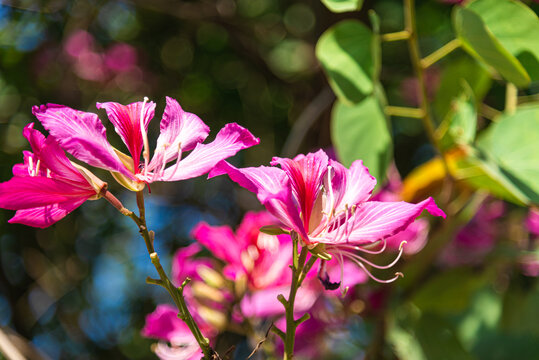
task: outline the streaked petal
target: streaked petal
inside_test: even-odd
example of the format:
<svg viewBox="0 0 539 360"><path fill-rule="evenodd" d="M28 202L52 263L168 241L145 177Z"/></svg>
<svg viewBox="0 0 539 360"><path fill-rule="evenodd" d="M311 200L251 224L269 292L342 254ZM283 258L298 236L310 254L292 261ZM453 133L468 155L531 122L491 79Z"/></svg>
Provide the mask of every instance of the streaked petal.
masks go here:
<svg viewBox="0 0 539 360"><path fill-rule="evenodd" d="M184 111L176 100L166 96L167 103L160 126L160 134L158 138L155 153L149 166L149 170L153 170L157 166L159 166L163 160L165 164L177 158L179 149L182 151L188 151L193 149L197 143L203 142L209 134L210 129L199 117L194 114ZM156 155L160 152L165 152L162 156L162 160L158 161L158 157Z"/></svg>
<svg viewBox="0 0 539 360"><path fill-rule="evenodd" d="M345 205L351 206L368 200L370 197L377 182L375 178L369 173L368 168L364 166L362 160L355 160L347 171L346 169L346 178L344 195L342 197L336 209L338 211L343 210ZM332 166L336 166L336 162L332 162Z"/></svg>
<svg viewBox="0 0 539 360"><path fill-rule="evenodd" d="M6 182L0 184L0 207L13 210L27 209L51 205L60 203L73 201L74 199L85 198L95 195L94 189L88 184L88 188L84 188L46 177L29 177L15 177Z"/></svg>
<svg viewBox="0 0 539 360"><path fill-rule="evenodd" d="M310 153L306 155L299 155L293 159L273 157L271 165L281 165L282 169L287 173L291 183L292 190L298 201L302 211L304 224L309 225L312 211L316 200L322 188L324 177L327 171L328 161L328 156L322 149L314 153Z"/></svg>
<svg viewBox="0 0 539 360"><path fill-rule="evenodd" d="M133 179L133 174L127 170L113 150L106 138L106 131L104 127L96 114L79 111L64 106L52 104L33 106L33 113L40 121L43 125L58 141L62 147L76 158L93 166L102 168L113 171L119 172Z"/></svg>
<svg viewBox="0 0 539 360"><path fill-rule="evenodd" d="M231 264L241 264L241 252L243 251L243 247L236 241L236 238L231 228L227 226L211 226L204 222L202 222L197 224L191 233L191 236L208 249L213 255L222 260Z"/></svg>
<svg viewBox="0 0 539 360"><path fill-rule="evenodd" d="M282 170L278 168L263 166L237 169L226 161L222 161L215 166L209 174L209 178L227 173L231 180L250 191L256 194L259 200L268 210L272 214L285 226L296 231L308 242L308 237L301 221L298 208L295 203L286 173Z"/></svg>
<svg viewBox="0 0 539 360"><path fill-rule="evenodd" d="M175 181L187 179L202 175L210 171L218 162L234 155L241 150L250 147L259 143L259 139L254 137L248 130L234 123L229 123L217 134L216 138L213 142L206 144L197 144L194 150L185 158L178 163L173 165L166 169L164 175L158 180L171 181Z"/></svg>
<svg viewBox="0 0 539 360"><path fill-rule="evenodd" d="M29 226L41 228L45 228L60 220L78 207L88 199L86 198L75 198L70 201L39 207L29 209L19 210L16 212L15 216L8 220L9 223L17 223Z"/></svg>
<svg viewBox="0 0 539 360"><path fill-rule="evenodd" d="M445 213L440 209L436 205L431 197L417 204L413 204L405 202L380 202L370 201L359 205L356 212L356 217L353 221L353 228L347 242L362 244L375 241L386 238L399 232L405 229L420 215L423 210L427 210L432 216L441 216L445 218Z"/></svg>
<svg viewBox="0 0 539 360"><path fill-rule="evenodd" d="M73 166L65 154L64 150L59 145L57 141L53 136L49 136L45 139L43 135L37 130L33 129L33 122L24 128L23 134L28 140L34 152L34 157L40 161L40 173L44 176L48 175L47 169L49 170L53 177L56 177L71 181L79 184L84 187L87 182L77 169Z"/></svg>
<svg viewBox="0 0 539 360"><path fill-rule="evenodd" d="M141 154L143 147L143 135L141 131L141 114L144 108L144 114L142 114L142 121L146 132L149 124L154 115L155 109L155 102L136 102L128 105L124 105L114 102L107 102L103 103L97 103L96 107L100 109L104 108L110 121L113 123L115 130L120 136L126 145L134 161L134 168L138 170Z"/></svg>

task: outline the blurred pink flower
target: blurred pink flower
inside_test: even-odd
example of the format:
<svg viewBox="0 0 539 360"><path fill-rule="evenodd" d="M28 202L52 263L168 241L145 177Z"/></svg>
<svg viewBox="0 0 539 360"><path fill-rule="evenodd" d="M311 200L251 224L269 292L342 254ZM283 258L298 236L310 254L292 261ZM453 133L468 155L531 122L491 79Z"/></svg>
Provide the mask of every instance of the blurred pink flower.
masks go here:
<svg viewBox="0 0 539 360"><path fill-rule="evenodd" d="M376 265L357 253L380 254L385 248L385 239L407 228L425 209L435 216L445 216L430 197L416 205L404 202L381 202L369 200L376 182L361 161L355 161L348 170L339 163L329 159L324 151L320 150L315 153L300 155L293 159L273 157L271 165L280 165L281 169L276 167L236 168L225 161L220 162L210 173L209 178L226 173L234 181L257 195L260 202L279 220L282 227L298 234L304 246L308 246L312 249L316 244L322 244L320 250L329 253L340 263L346 258L358 265L373 279L380 282L394 281L400 274L389 280L380 280L370 273L367 266L384 269L393 266L400 256L390 264L385 266ZM373 249L374 245L382 243L382 249Z"/></svg>
<svg viewBox="0 0 539 360"><path fill-rule="evenodd" d="M505 205L502 201L491 199L483 204L472 219L457 232L454 239L444 250L441 255L441 262L454 266L468 264L476 264L482 261L485 255L494 247L497 233L499 232L499 226L497 226L495 220L503 216L505 212Z"/></svg>
<svg viewBox="0 0 539 360"><path fill-rule="evenodd" d="M292 243L288 235L269 235L259 231L262 226L272 225L277 223L276 219L266 212L254 213L250 212L246 214L235 234L229 226L211 226L203 222L198 224L193 230L192 236L207 248L216 257L226 263L222 274L233 281L245 281L247 286L247 293L243 296L240 305L243 315L249 317L253 316L264 317L284 313L283 305L277 300L277 294L288 293L291 279L290 272L288 267L292 261ZM311 271L305 284L298 292L296 308L302 311L310 308L318 296L317 292L309 282L315 276L315 272Z"/></svg>
<svg viewBox="0 0 539 360"><path fill-rule="evenodd" d="M197 270L198 270L202 267L213 268L212 262L206 258L194 258L195 255L202 250L201 245L194 243L190 245L179 249L175 254L173 258L171 275L173 283L177 286L180 286L184 280L188 277L194 280L202 280Z"/></svg>
<svg viewBox="0 0 539 360"><path fill-rule="evenodd" d="M119 43L112 46L106 51L104 63L108 69L114 72L124 72L129 70L135 67L137 63L137 53L135 48L127 44L123 43Z"/></svg>
<svg viewBox="0 0 539 360"><path fill-rule="evenodd" d="M93 81L103 81L107 76L102 55L96 51L96 47L94 39L91 34L83 30L79 30L72 33L67 39L64 45L64 51L68 54L71 61L73 63L74 71L80 78Z"/></svg>
<svg viewBox="0 0 539 360"><path fill-rule="evenodd" d="M417 77L408 77L403 80L400 87L402 98L410 105L415 106L419 106L420 102L419 97L419 83ZM438 69L434 68L429 68L425 73L425 81L428 99L432 100L438 89L440 80L440 73Z"/></svg>
<svg viewBox="0 0 539 360"><path fill-rule="evenodd" d="M539 209L535 208L531 208L529 212L528 216L526 220L526 226L530 233L536 236L539 236Z"/></svg>
<svg viewBox="0 0 539 360"><path fill-rule="evenodd" d="M93 52L95 48L95 43L94 39L92 35L86 31L82 30L77 30L71 34L67 39L64 45L64 50L70 57L76 58L88 52Z"/></svg>
<svg viewBox="0 0 539 360"><path fill-rule="evenodd" d="M9 220L10 223L19 223L35 227L45 228L60 220L87 200L96 199L107 185L85 169L70 162L63 151L52 136L46 138L38 131L32 128L34 124L30 123L24 129L23 134L29 142L33 152L24 151L24 164L18 164L13 167L13 179L0 184L0 207L17 211L14 217Z"/></svg>
<svg viewBox="0 0 539 360"><path fill-rule="evenodd" d="M140 190L140 185L157 181L176 181L196 177L208 172L218 162L235 154L240 150L258 144L259 139L254 137L248 130L235 123L227 124L218 134L212 143L202 144L209 132L209 128L194 114L185 112L176 100L166 97L167 104L161 122L160 131L153 157L150 161L147 133L148 125L154 115L155 103L146 101L123 105L113 102L97 103L98 109L104 108L111 122L127 147L131 157L113 148L107 140L105 128L96 114L79 111L60 105L50 104L33 107L33 112L47 130L58 139L61 146L78 159L96 167L105 169L117 174L116 178L125 186L131 190ZM191 150L190 154L182 160L183 153ZM167 168L167 164L175 160L175 164Z"/></svg>
<svg viewBox="0 0 539 360"><path fill-rule="evenodd" d="M141 332L143 336L162 340L170 343L170 345L160 341L154 349L155 353L160 359L167 360L197 360L202 357L202 353L198 343L188 327L182 320L178 318L178 310L169 305L158 305L154 312L146 316L145 325ZM196 312L191 315L193 315L203 335L210 338L216 335L216 331L199 317Z"/></svg>

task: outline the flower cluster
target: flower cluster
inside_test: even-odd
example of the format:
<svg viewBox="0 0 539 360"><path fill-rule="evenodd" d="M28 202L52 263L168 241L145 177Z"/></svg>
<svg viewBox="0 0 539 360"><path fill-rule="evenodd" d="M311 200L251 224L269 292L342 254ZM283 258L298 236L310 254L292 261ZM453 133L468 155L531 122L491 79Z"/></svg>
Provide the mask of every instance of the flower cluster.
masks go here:
<svg viewBox="0 0 539 360"><path fill-rule="evenodd" d="M398 273L389 280L378 279L368 270L368 266L381 269L391 268L398 260L403 251L404 242L400 244L400 252L396 259L388 265L377 265L358 252L373 255L382 253L386 249L387 238L405 229L425 210L433 215L446 217L444 212L437 207L431 197L417 204L389 201L385 202L375 201L370 198L377 181L371 176L361 160L355 161L348 169L338 162L330 159L322 149L317 152L299 156L292 159L274 157L269 168L264 166L238 169L226 161L221 162L209 172L209 177L226 174L241 186L256 194L259 200L279 221L283 229L299 236L303 245L308 247L314 255L326 259L335 257L341 266L346 258L358 265L373 279L379 282L392 282L402 274ZM327 278L327 274L321 274L322 279ZM341 284L343 274L341 270Z"/></svg>
<svg viewBox="0 0 539 360"><path fill-rule="evenodd" d="M13 170L14 178L0 185L0 207L19 211L10 221L38 227L46 227L61 219L88 199L94 199L104 194L107 185L85 168L67 159L64 150L77 159L89 165L110 171L118 182L132 191L141 191L146 184L156 181L176 181L195 177L205 174L218 162L236 154L239 150L258 144L259 140L246 129L234 123L227 124L210 144L202 144L209 133L209 128L195 115L184 111L176 100L167 97L165 110L160 125L160 134L151 160L147 134L148 125L154 115L155 103L146 100L126 105L110 102L96 104L99 109L104 108L116 131L126 145L130 155L125 154L112 146L107 140L105 128L96 114L72 109L61 105L50 104L33 107L33 113L50 134L46 139L30 124L24 130L25 137L29 140L33 153L24 152L24 164L16 165ZM183 156L186 151L191 151L187 156Z"/></svg>

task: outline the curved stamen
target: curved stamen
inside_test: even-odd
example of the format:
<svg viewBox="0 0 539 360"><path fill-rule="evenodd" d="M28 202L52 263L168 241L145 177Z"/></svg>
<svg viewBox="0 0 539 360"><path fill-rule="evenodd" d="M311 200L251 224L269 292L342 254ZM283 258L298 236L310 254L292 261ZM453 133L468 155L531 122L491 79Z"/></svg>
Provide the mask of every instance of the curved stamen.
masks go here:
<svg viewBox="0 0 539 360"><path fill-rule="evenodd" d="M383 280L376 277L368 270L364 264L359 261L356 260L351 258L352 261L362 268L363 271L373 280L380 283L389 283L393 282L399 278L400 277L404 277L404 275L400 272L396 272L394 277L390 279L386 280ZM345 256L349 255L345 253Z"/></svg>
<svg viewBox="0 0 539 360"><path fill-rule="evenodd" d="M34 157L30 156L28 158L29 165L28 163L28 172L30 176L33 176L34 170L33 158Z"/></svg>
<svg viewBox="0 0 539 360"><path fill-rule="evenodd" d="M372 244L370 244L367 246L376 245L381 242L383 242L381 249L375 250L371 250L360 246L354 245L343 244L338 246L339 249L355 250L370 254L375 254L373 255L379 254L385 251L387 245L387 241L388 240L384 239L380 241L377 241L379 242Z"/></svg>
<svg viewBox="0 0 539 360"><path fill-rule="evenodd" d="M36 167L34 171L33 176L37 176L39 175L40 165L40 160L39 158L36 164Z"/></svg>
<svg viewBox="0 0 539 360"><path fill-rule="evenodd" d="M181 141L178 145L178 153L172 174L171 173L171 177L175 176L176 173L178 169L180 161L181 161L182 153L182 147Z"/></svg>
<svg viewBox="0 0 539 360"><path fill-rule="evenodd" d="M398 262L402 255L404 251L403 246L406 242L407 241L403 241L400 246L399 248L399 252L397 256L390 264L386 265L379 265L375 264L359 255L350 252L347 254L349 257L365 263L375 268L380 269L387 269L392 267Z"/></svg>

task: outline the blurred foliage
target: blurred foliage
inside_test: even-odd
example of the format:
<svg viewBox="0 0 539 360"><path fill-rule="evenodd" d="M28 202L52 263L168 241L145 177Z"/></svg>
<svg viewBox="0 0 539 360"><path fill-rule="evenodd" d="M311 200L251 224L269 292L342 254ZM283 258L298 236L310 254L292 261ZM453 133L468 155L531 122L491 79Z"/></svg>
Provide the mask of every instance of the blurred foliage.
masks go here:
<svg viewBox="0 0 539 360"><path fill-rule="evenodd" d="M346 340L335 340L335 358L352 358L363 355L378 359L493 359L534 358L539 351L538 309L539 289L538 279L522 271L522 255L537 250L538 239L523 227L528 210L517 205L537 205L539 189L537 83L539 71L537 4L530 1L482 0L452 7L448 1L418 0L416 6L420 49L426 56L457 36L462 46L426 70L425 81L433 118L448 167L444 168L418 119L385 115L384 106L419 106L418 87L405 42L382 42L379 35L403 30L402 0L351 1L320 0L117 1L15 0L0 4L0 180L7 180L27 145L21 129L33 120L31 106L51 102L95 113L95 101L133 102L147 96L163 109L165 95L177 98L185 110L198 114L214 131L227 122L237 122L262 139L260 145L242 152L234 161L251 167L266 163L275 155L289 156L332 145L345 165L362 158L381 182L392 159L405 179L403 196L408 202L424 193L447 197L444 181L448 169L455 182L447 211L454 216L430 235L428 246L403 264L407 278L384 291L381 308L369 300L383 291L375 285L357 291L366 308L352 320ZM52 359L151 359L150 340L140 337L145 315L168 298L162 290L143 283L146 276L155 274L136 231L106 203L90 202L51 228L39 230L7 223L13 212L0 211L0 325L9 325ZM201 219L214 224L237 224L244 211L258 206L256 201L224 178L152 185L147 217L157 236L156 246L167 268L174 249L189 243L191 227ZM447 264L440 255L456 233L472 220L487 193L509 201L491 249L472 264ZM520 87L516 110L503 114L507 80ZM332 109L326 95L330 86L338 98ZM158 135L157 118L150 127L150 143ZM127 193L123 203L135 206ZM248 354L248 343L237 348ZM120 191L120 186L110 183L111 189Z"/></svg>

